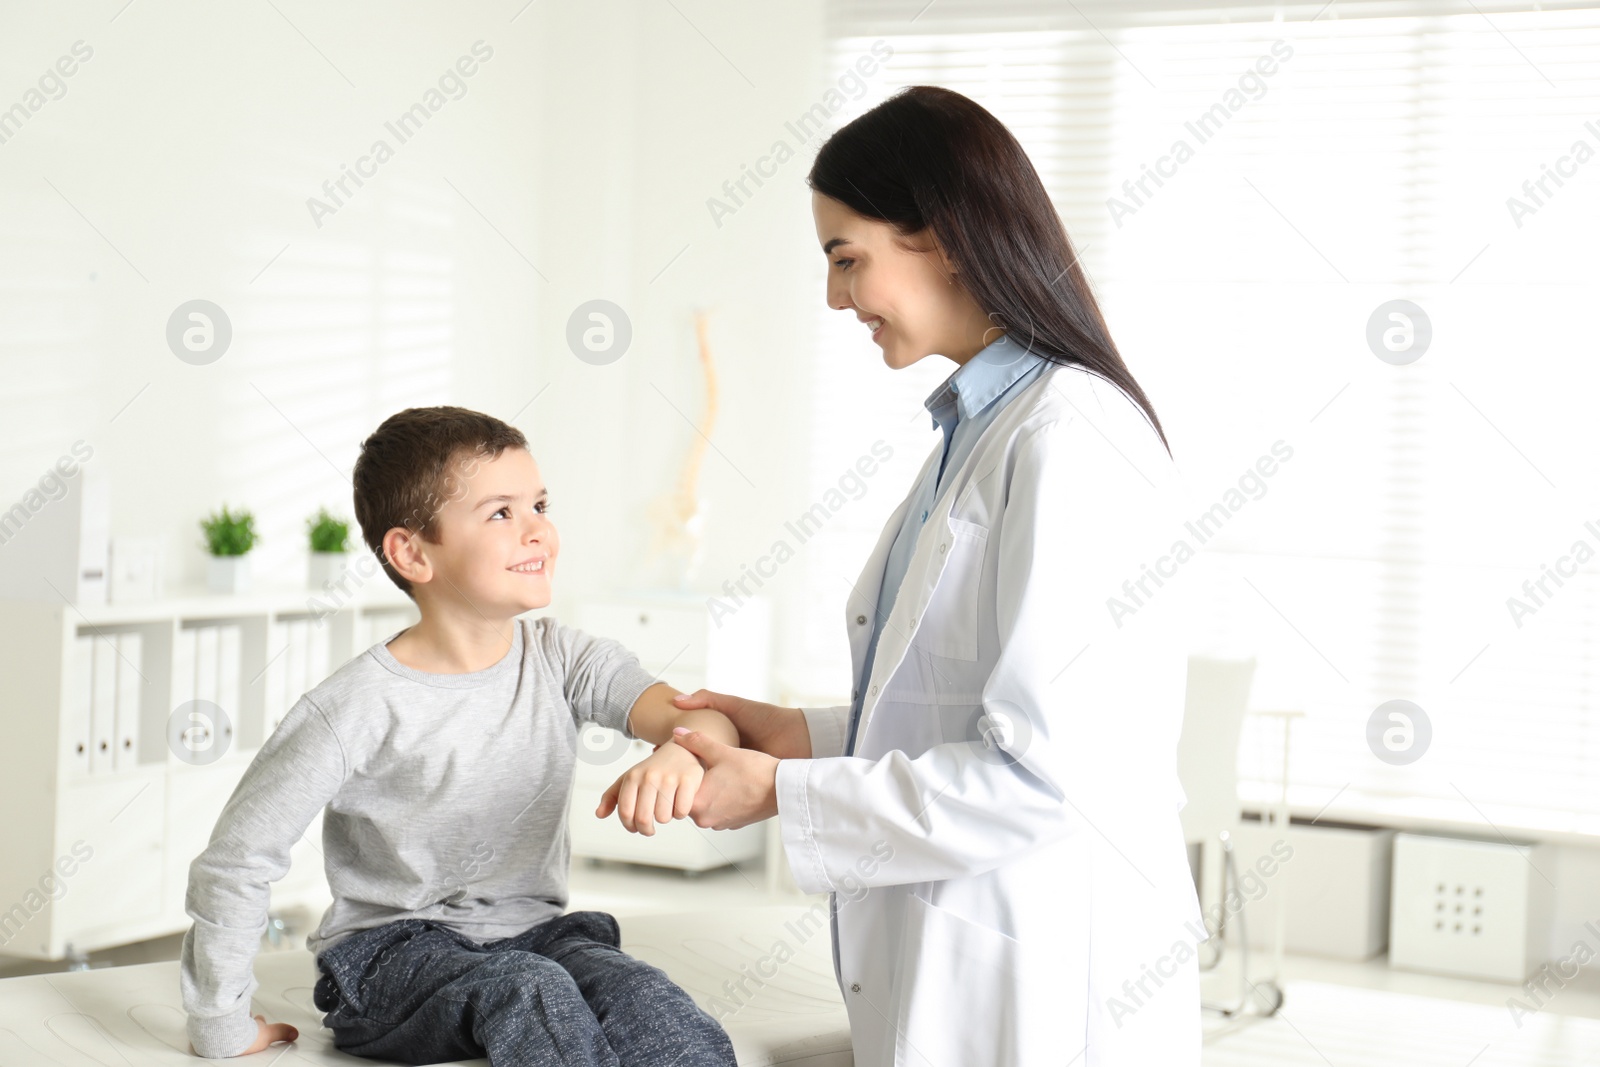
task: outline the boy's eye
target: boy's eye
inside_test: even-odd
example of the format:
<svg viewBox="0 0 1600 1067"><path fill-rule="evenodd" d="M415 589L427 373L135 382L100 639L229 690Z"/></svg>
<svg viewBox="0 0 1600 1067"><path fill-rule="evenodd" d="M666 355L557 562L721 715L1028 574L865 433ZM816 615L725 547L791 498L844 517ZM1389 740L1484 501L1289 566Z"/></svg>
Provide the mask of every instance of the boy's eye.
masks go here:
<svg viewBox="0 0 1600 1067"><path fill-rule="evenodd" d="M510 518L510 507L507 505L499 507L491 516L491 518ZM540 501L534 505L535 509L541 514L545 513L549 510L550 504L546 501Z"/></svg>
<svg viewBox="0 0 1600 1067"><path fill-rule="evenodd" d="M842 269L845 269L847 265L853 261L847 258L843 259L833 260L834 264Z"/></svg>

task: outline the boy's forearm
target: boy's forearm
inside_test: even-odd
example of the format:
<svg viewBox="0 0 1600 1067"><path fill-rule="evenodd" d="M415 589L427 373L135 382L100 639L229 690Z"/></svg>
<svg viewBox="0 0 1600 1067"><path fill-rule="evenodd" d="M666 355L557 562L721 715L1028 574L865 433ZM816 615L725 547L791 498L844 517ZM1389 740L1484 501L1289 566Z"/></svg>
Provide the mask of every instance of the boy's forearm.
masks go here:
<svg viewBox="0 0 1600 1067"><path fill-rule="evenodd" d="M740 747L739 731L725 715L712 709L694 709L680 712L673 726L680 726L703 733L731 747ZM668 741L672 737L669 728Z"/></svg>
<svg viewBox="0 0 1600 1067"><path fill-rule="evenodd" d="M673 741L673 727L680 726L699 731L733 747L739 747L739 734L733 722L720 712L707 708L684 710L673 704L673 698L679 692L667 683L657 682L646 688L640 695L630 713L629 730L634 736L658 745Z"/></svg>

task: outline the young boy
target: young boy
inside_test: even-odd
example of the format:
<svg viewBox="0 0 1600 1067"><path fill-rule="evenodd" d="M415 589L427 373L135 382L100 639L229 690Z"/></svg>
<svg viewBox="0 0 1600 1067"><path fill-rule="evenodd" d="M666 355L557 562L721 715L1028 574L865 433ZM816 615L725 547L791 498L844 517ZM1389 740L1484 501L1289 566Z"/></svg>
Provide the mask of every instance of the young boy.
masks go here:
<svg viewBox="0 0 1600 1067"><path fill-rule="evenodd" d="M323 809L323 852L333 903L307 941L322 973L313 998L341 1051L410 1064L488 1056L492 1065L733 1065L732 1045L721 1027L658 969L620 952L617 920L598 910L566 913L571 797L578 723L593 722L660 745L613 786L620 819L637 833L688 813L704 771L695 757L671 739L679 723L736 746L739 734L720 712L674 708L674 689L654 680L620 644L522 613L549 605L559 541L539 471L518 429L461 407L410 408L388 419L364 443L353 474L355 510L365 541L421 612L419 623L356 657L301 698L262 746L223 809L206 849L192 862L185 909L195 922L181 944L181 984L190 1040L197 1055L210 1058L247 1054L299 1036L294 1027L250 1015L252 964L268 916L269 884L286 874L292 846Z"/></svg>

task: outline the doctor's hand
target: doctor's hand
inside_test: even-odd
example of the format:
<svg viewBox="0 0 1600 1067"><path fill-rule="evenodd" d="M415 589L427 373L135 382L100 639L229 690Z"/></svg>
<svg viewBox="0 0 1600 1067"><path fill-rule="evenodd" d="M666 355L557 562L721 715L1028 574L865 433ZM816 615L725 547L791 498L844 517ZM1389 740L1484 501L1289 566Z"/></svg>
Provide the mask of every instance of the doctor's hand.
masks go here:
<svg viewBox="0 0 1600 1067"><path fill-rule="evenodd" d="M615 809L624 828L647 836L654 836L656 824L688 816L705 772L696 756L675 742L666 742L624 774L606 790L596 811L597 818L605 818Z"/></svg>
<svg viewBox="0 0 1600 1067"><path fill-rule="evenodd" d="M705 766L705 775L688 814L699 827L715 830L735 829L775 816L778 812L776 785L777 758L752 749L731 747L699 732L677 727L674 731L674 742L696 755Z"/></svg>
<svg viewBox="0 0 1600 1067"><path fill-rule="evenodd" d="M812 756L810 736L804 713L798 708L784 707L701 689L692 693L675 695L673 703L682 710L709 708L722 713L736 726L742 748L756 750L778 759L795 758L806 759Z"/></svg>

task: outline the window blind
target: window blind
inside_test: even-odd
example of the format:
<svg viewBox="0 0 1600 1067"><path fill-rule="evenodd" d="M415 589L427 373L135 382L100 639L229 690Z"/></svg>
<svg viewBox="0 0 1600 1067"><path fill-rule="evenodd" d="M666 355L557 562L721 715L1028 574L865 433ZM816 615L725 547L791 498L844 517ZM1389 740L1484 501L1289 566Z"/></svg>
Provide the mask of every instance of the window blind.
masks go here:
<svg viewBox="0 0 1600 1067"><path fill-rule="evenodd" d="M1588 430L1598 377L1593 319L1600 212L1600 11L1546 3L1540 10L1413 4L907 3L835 3L828 69L840 72L882 38L895 55L836 119L841 125L906 84L941 84L975 98L1008 125L1027 149L1086 264L1123 355L1162 416L1198 514L1222 504L1228 519L1186 567L1203 594L1195 652L1255 653L1259 661L1253 706L1305 710L1295 729L1291 801L1302 808L1492 825L1503 831L1600 834L1600 764L1595 675L1600 663L1600 460ZM896 455L855 511L840 511L807 556L807 686L829 692L850 674L839 605L888 516L936 439L920 401L954 367L942 359L890 373L851 314L825 310L819 335L813 486L819 495L866 440L894 430ZM1388 762L1368 743L1368 721L1389 700L1411 700L1426 716L1432 739ZM1384 306L1398 299L1420 307L1432 336L1414 363L1383 359ZM1252 723L1240 751L1246 796L1276 796L1277 735ZM1293 456L1243 490L1240 480L1280 442Z"/></svg>

